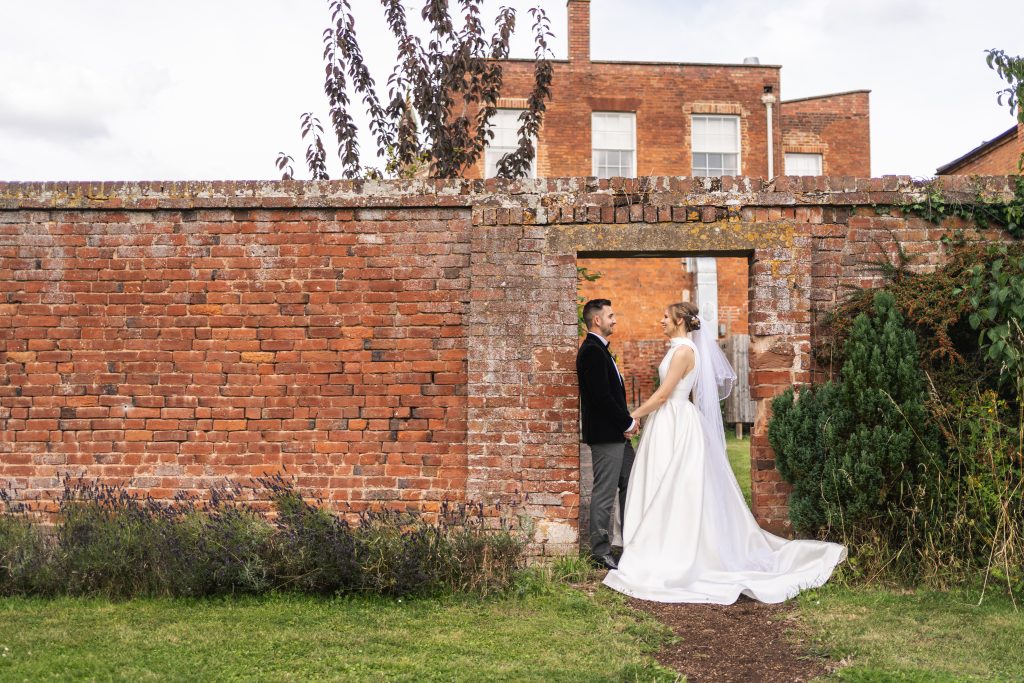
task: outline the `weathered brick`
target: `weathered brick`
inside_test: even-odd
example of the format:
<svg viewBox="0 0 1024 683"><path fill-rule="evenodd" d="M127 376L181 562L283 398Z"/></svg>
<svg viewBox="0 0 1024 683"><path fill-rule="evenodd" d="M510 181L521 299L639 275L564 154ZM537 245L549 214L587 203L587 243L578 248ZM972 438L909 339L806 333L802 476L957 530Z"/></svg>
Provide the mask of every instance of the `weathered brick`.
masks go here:
<svg viewBox="0 0 1024 683"><path fill-rule="evenodd" d="M776 186L743 178L722 181L720 195L702 179L524 180L516 192L492 195L458 181L430 183L428 191L407 183L381 183L372 197L351 184L311 185L275 209L261 200L283 190L272 184L232 184L232 197L215 194L203 183L141 193L129 184L107 206L73 192L53 196L41 185L0 184L0 461L0 475L20 490L55 494L63 472L132 482L155 496L203 488L225 477L239 481L288 466L302 490L356 510L382 504L436 511L442 499L476 500L531 514L573 536L581 497L575 376L577 264L603 274L579 289L588 296L613 292L621 322L613 344L626 371L651 377L664 347L658 324L663 307L692 291L681 254L729 253L718 261L720 319L732 333L750 333L758 412L751 441L757 516L763 523L784 524L784 493L765 434L769 400L790 384L812 381L810 350L818 334L811 327L847 288L879 281L859 263L877 252L893 254L894 238L919 257L916 268L933 268L945 259L938 228L895 212L883 217L863 203L869 188L883 188L898 200L910 181L789 180ZM577 259L578 251L661 254L659 258L625 262ZM214 218L183 240L154 241L170 225L193 225L204 211ZM1005 180L977 181L994 195L1009 192ZM51 280L33 280L37 258ZM217 246L216 255L196 256L195 249ZM128 206L134 219L110 222ZM471 224L492 210L492 225ZM990 242L1007 238L987 230ZM565 222L547 225L548 214Z"/></svg>

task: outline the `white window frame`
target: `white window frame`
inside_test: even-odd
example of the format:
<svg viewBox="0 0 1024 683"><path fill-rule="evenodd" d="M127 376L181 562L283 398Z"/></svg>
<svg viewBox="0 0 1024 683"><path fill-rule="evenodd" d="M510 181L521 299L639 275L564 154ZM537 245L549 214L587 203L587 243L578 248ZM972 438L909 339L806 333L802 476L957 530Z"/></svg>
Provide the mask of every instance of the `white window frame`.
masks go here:
<svg viewBox="0 0 1024 683"><path fill-rule="evenodd" d="M598 177L613 177L599 173L598 152L630 152L630 172L627 177L636 177L637 172L636 149L636 112L613 112L603 111L601 112L592 112L591 130L592 148L592 175ZM608 126L600 125L606 118L615 117L619 119L627 119L630 124L628 147L622 146L609 146L605 144L598 148L598 132L610 130ZM622 131L609 131L618 134Z"/></svg>
<svg viewBox="0 0 1024 683"><path fill-rule="evenodd" d="M489 123L491 129L495 134L485 147L484 162L484 178L490 178L497 177L497 163L502 157L518 148L520 122L518 117L526 110L505 108L496 110ZM536 139L533 140L535 152L527 178L536 178L539 149Z"/></svg>
<svg viewBox="0 0 1024 683"><path fill-rule="evenodd" d="M819 153L789 152L784 152L785 170L785 175L805 176L803 175L818 176L823 175L823 155ZM817 164L816 173L809 173L795 172L797 169L791 169L791 160L794 164L798 161L805 161L811 158L816 159Z"/></svg>
<svg viewBox="0 0 1024 683"><path fill-rule="evenodd" d="M741 123L740 115L702 114L691 114L691 172L693 176L708 177L721 177L721 175L742 175L742 156ZM707 133L698 134L698 122L704 123L712 120L716 121L729 120L735 121L735 138L734 149L720 148L716 149L705 140ZM707 173L698 173L695 157L698 154L736 154L736 169L734 174L725 173L724 164L722 173L718 175ZM709 172L710 167L702 167Z"/></svg>

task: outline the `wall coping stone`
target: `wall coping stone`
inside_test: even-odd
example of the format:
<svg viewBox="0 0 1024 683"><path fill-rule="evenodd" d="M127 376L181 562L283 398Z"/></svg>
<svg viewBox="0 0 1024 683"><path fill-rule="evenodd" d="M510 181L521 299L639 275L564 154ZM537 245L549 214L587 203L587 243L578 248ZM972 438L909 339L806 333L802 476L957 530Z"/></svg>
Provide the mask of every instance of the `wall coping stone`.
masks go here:
<svg viewBox="0 0 1024 683"><path fill-rule="evenodd" d="M673 176L599 179L587 177L510 180L444 180L236 181L134 181L0 182L0 210L177 210L223 208L254 209L297 209L389 207L548 209L537 216L537 223L547 223L552 208L615 206L668 206L763 207L888 205L923 199L929 186L940 187L951 200L971 200L980 192L993 198L1012 198L1014 176L943 176L932 181L892 175L878 178L780 176L771 181L744 176L716 178ZM651 215L633 211L626 222L649 222L672 221L671 215L651 221Z"/></svg>

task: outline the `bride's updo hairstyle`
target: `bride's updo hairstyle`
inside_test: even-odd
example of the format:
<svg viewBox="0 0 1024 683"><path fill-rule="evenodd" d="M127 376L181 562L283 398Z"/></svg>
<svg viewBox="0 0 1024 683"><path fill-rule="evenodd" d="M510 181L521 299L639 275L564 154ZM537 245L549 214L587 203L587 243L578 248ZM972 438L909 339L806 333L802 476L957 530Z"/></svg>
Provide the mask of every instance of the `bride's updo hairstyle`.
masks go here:
<svg viewBox="0 0 1024 683"><path fill-rule="evenodd" d="M668 306L667 310L669 315L673 322L677 325L685 322L685 328L687 332L691 332L700 328L700 321L698 316L699 310L697 306L690 302L680 302Z"/></svg>

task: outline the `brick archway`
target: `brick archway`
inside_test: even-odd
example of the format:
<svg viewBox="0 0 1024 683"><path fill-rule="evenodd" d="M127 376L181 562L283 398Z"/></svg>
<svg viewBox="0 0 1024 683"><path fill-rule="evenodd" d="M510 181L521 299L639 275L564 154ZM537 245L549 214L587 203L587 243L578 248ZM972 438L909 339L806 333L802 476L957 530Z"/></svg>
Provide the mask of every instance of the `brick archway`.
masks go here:
<svg viewBox="0 0 1024 683"><path fill-rule="evenodd" d="M525 408L558 411L563 415L557 456L548 455L547 466L557 462L574 492L562 494L563 511L570 512L580 503L574 360L578 340L576 328L576 262L578 255L620 257L661 255L682 256L747 256L750 260L751 395L759 403L751 442L753 511L762 524L779 532L787 532L786 489L774 468L774 460L766 441L768 402L783 387L810 380L810 269L798 266L811 263L809 246L801 240L795 214L771 222L724 209L675 207L675 220L671 220L671 208L648 205L629 207L634 213L654 217L668 213L666 222L637 223L571 222L525 228L524 236L512 235L521 229L511 224L484 227L490 238L481 248L492 254L498 249L520 248L527 239L538 252L534 258L515 257L509 252L505 265L533 266L538 261L545 278L518 280L512 267L502 273L506 284L513 280L529 319L522 332L507 329L499 336L506 344L533 349L534 371L525 383L541 395L526 397ZM519 492L527 506L556 502L551 479L530 480L527 475ZM524 463L541 465L541 451L552 453L551 439L535 439L536 433L524 433ZM556 524L549 518L545 532L567 540L570 534L555 532ZM470 481L475 480L473 469L474 446L470 446ZM473 381L474 347L470 345L470 377ZM481 355L494 356L492 345ZM470 395L490 390L482 385ZM589 207L577 207L572 213L581 210L590 213Z"/></svg>
<svg viewBox="0 0 1024 683"><path fill-rule="evenodd" d="M840 301L844 288L877 286L883 278L870 262L889 258L901 248L918 255L912 269L926 272L944 260L943 229L903 215L893 207L919 196L908 178L887 177L882 179L780 178L771 184L745 179L682 179L670 178L546 181L549 192L534 204L523 196L479 204L474 208L473 283L491 293L470 304L473 320L484 320L492 310L502 317L515 310L522 324L495 328L496 334L469 346L470 392L469 477L471 490L481 496L501 490L538 521L538 540L543 547L575 548L580 499L574 359L577 338L575 324L576 259L578 254L633 255L654 253L750 256L749 318L751 398L758 402L751 442L753 508L760 523L782 536L791 532L787 503L789 489L778 474L766 434L771 400L788 386L811 383L814 368L811 353L816 318ZM499 419L495 424L520 427L522 435L496 445L494 434L481 434L477 443L473 428L498 415L524 418L518 423ZM503 375L477 375L473 370L478 361L493 370L495 357L511 359L515 386L490 384ZM968 197L972 188L951 178L947 195ZM1010 193L1005 180L991 179L990 190ZM472 384L477 376L489 381ZM994 233L987 239L1006 239Z"/></svg>

